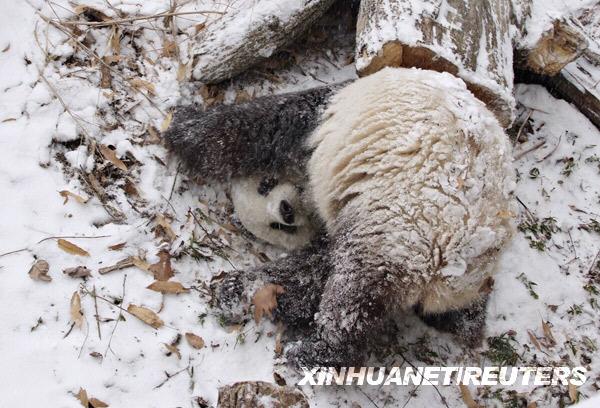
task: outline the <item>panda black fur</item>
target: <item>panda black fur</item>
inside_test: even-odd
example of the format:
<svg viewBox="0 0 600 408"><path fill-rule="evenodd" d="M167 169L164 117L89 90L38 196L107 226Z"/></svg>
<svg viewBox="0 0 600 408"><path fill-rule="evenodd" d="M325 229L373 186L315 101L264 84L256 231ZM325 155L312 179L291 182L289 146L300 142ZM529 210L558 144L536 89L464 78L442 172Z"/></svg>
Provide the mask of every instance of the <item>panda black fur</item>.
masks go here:
<svg viewBox="0 0 600 408"><path fill-rule="evenodd" d="M279 298L278 315L292 327L308 327L306 337L287 353L299 365L361 365L372 338L377 338L389 317L414 307L428 322L470 338L481 334L486 299L498 255L513 232L511 191L514 187L510 143L494 116L467 89L463 81L448 74L420 70L387 68L347 85L321 88L300 93L263 98L212 113L187 109L175 115L173 127L167 131L164 138L194 174L207 178L253 177L263 174L304 176L308 208L314 208L326 227L326 235L320 235L307 247L291 253L285 258L249 271L235 272L215 287L218 305L233 318L241 302L247 302L255 288L267 282L281 284L287 291Z"/></svg>

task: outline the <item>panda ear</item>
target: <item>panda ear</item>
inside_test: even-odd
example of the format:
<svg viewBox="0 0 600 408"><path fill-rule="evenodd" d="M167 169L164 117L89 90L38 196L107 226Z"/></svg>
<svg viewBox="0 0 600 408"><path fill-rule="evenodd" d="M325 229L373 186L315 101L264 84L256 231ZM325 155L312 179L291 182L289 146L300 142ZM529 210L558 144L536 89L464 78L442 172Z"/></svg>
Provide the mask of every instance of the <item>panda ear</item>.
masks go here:
<svg viewBox="0 0 600 408"><path fill-rule="evenodd" d="M268 196L269 194L273 189L273 188L277 186L279 182L277 178L269 176L265 176L267 177L262 178L259 184L257 189L257 193L262 196Z"/></svg>

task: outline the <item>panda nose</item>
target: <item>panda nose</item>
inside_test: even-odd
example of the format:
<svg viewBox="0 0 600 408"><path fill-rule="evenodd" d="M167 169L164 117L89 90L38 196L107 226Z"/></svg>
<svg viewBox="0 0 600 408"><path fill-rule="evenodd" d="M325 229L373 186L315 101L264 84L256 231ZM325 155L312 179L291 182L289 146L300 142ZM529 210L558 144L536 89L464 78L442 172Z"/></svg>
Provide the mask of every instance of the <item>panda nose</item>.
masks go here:
<svg viewBox="0 0 600 408"><path fill-rule="evenodd" d="M279 209L283 222L287 224L293 224L294 222L294 210L292 206L290 205L288 201L284 200L283 199L280 203Z"/></svg>

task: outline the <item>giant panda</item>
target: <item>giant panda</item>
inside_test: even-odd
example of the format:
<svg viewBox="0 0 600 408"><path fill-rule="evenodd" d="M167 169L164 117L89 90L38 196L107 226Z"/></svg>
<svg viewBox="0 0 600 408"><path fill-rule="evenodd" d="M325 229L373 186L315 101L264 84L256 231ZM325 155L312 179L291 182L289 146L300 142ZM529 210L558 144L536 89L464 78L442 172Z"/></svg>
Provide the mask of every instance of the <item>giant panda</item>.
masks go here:
<svg viewBox="0 0 600 408"><path fill-rule="evenodd" d="M266 176L302 179L304 207L315 213L323 228L310 242L278 260L250 270L234 272L214 285L217 302L223 313L234 319L244 309L256 288L267 282L283 285L285 293L280 296L276 315L291 327L303 327L302 337L287 350L291 361L302 366L350 366L364 363L372 339L378 338L389 318L414 309L426 322L467 339L480 338L483 331L486 299L492 285L498 257L512 235L514 210L511 196L514 185L510 142L493 114L467 90L464 81L449 74L411 68L386 68L356 81L302 92L259 98L247 103L202 112L188 107L175 114L172 127L164 134L168 147L180 156L190 173L222 181Z"/></svg>

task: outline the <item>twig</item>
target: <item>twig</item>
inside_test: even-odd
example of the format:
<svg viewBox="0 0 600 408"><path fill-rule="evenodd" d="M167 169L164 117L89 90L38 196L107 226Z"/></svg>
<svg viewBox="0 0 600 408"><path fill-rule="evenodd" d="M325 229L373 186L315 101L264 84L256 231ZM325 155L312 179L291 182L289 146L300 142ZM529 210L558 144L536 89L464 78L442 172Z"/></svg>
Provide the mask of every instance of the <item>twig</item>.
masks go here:
<svg viewBox="0 0 600 408"><path fill-rule="evenodd" d="M0 254L0 258L1 257L17 253L25 251L29 251L29 248L20 248L22 249L15 250Z"/></svg>
<svg viewBox="0 0 600 408"><path fill-rule="evenodd" d="M589 269L588 270L588 275L590 275L596 263L596 261L600 255L600 249L599 249L594 258L591 264Z"/></svg>
<svg viewBox="0 0 600 408"><path fill-rule="evenodd" d="M513 161L517 161L518 160L527 154L531 152L536 150L545 145L545 140L541 140L533 146L519 153L514 156Z"/></svg>
<svg viewBox="0 0 600 408"><path fill-rule="evenodd" d="M54 239L70 238L85 239L90 239L101 238L110 237L110 235L104 235L100 236L53 236L42 239L36 243L36 245L41 243L47 240ZM0 257L26 251L31 251L31 249L27 247L15 250L0 254Z"/></svg>
<svg viewBox="0 0 600 408"><path fill-rule="evenodd" d="M176 172L170 192L168 200L171 200L172 196L173 195L177 179L180 170L181 164L181 162L179 162L177 166Z"/></svg>
<svg viewBox="0 0 600 408"><path fill-rule="evenodd" d="M518 141L521 134L524 128L527 123L533 112L533 109L530 108L528 113L526 117L523 122L519 128L515 138L515 143Z"/></svg>
<svg viewBox="0 0 600 408"><path fill-rule="evenodd" d="M557 149L561 142L562 138L562 133L559 137L559 141L558 142L550 152L545 156L536 162L538 162L538 163L543 161L550 157Z"/></svg>
<svg viewBox="0 0 600 408"><path fill-rule="evenodd" d="M432 381L427 380L434 388L436 392L439 396L440 397L442 402L445 406L445 407L450 408L447 402L445 397L443 396L439 390L437 385L436 385L430 382ZM413 369L418 370L418 368L411 362L407 359L401 351L398 351L398 353Z"/></svg>
<svg viewBox="0 0 600 408"><path fill-rule="evenodd" d="M373 399L360 388L357 388L359 392L360 391L376 408L380 408L373 400Z"/></svg>
<svg viewBox="0 0 600 408"><path fill-rule="evenodd" d="M529 216L530 216L531 220L535 220L536 218L534 215L528 208L521 200L518 196L515 196L516 199L526 211Z"/></svg>
<svg viewBox="0 0 600 408"><path fill-rule="evenodd" d="M95 316L97 328L98 335L100 340L102 339L101 332L99 317L98 306L97 302L96 289L94 284L93 289L93 293L95 312Z"/></svg>
<svg viewBox="0 0 600 408"><path fill-rule="evenodd" d="M176 376L182 372L188 369L189 369L189 363L188 366L172 374L169 374L169 373L165 371L166 379L161 382L161 383L154 387L154 389L157 389L161 387L172 378Z"/></svg>
<svg viewBox="0 0 600 408"><path fill-rule="evenodd" d="M99 22L77 21L61 21L60 24L64 25L75 26L80 25L100 27L103 26L107 26L124 23L129 23L135 21L149 20L153 19L157 19L165 17L173 17L185 15L212 14L217 14L221 15L225 14L224 12L203 10L201 11L177 12L167 12L159 13L154 15L142 16L109 20Z"/></svg>
<svg viewBox="0 0 600 408"><path fill-rule="evenodd" d="M118 316L113 327L104 355L106 358L109 348L112 352L112 349L110 348L112 340L113 337L117 326L122 317L122 312L120 311ZM125 296L125 287L127 275L125 274L123 279L121 303L123 303Z"/></svg>

